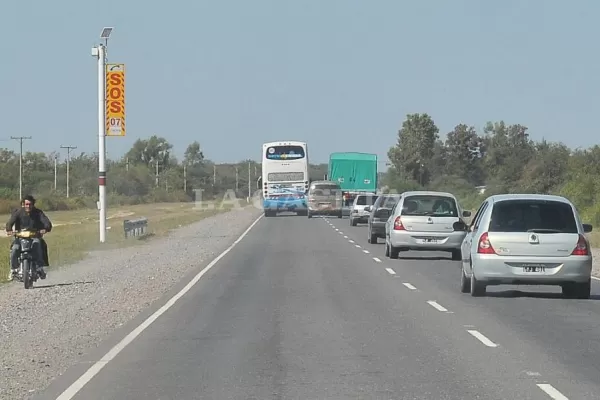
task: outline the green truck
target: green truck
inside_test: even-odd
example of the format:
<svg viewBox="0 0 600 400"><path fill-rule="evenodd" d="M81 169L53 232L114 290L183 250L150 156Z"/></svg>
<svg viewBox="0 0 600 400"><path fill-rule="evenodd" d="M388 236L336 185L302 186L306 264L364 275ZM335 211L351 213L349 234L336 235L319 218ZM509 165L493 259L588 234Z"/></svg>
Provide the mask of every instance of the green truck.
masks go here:
<svg viewBox="0 0 600 400"><path fill-rule="evenodd" d="M361 192L370 192L375 193L377 190L378 162L376 154L361 153L355 152L339 152L330 154L328 170L328 180L336 182L339 184L344 194L344 198L348 200L352 199L357 194Z"/></svg>

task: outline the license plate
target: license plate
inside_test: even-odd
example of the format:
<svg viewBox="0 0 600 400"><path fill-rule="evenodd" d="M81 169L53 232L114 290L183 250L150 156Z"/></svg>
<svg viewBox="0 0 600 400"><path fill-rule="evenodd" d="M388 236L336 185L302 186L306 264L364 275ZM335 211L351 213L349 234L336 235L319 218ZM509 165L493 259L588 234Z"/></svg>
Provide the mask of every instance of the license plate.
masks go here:
<svg viewBox="0 0 600 400"><path fill-rule="evenodd" d="M538 273L545 272L545 267L544 265L536 264L524 264L523 267L523 272L529 272Z"/></svg>
<svg viewBox="0 0 600 400"><path fill-rule="evenodd" d="M440 243L439 242L439 240L435 238L424 238L420 240L421 243L434 244Z"/></svg>

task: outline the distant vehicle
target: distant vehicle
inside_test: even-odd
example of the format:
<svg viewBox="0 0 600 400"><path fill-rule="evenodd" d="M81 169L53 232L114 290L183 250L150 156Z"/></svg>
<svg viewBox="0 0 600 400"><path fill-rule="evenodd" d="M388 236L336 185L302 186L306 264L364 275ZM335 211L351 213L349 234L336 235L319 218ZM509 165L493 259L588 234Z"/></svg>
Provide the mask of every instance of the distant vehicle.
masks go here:
<svg viewBox="0 0 600 400"><path fill-rule="evenodd" d="M350 208L350 225L355 226L359 223L367 223L370 215L370 208L376 201L379 196L373 193L367 194L358 194L355 198Z"/></svg>
<svg viewBox="0 0 600 400"><path fill-rule="evenodd" d="M488 197L479 208L468 227L463 223L455 223L455 230L463 230L466 234L462 246L461 291L476 296L485 295L486 286L506 284L533 285L558 285L562 287L562 292L566 297L588 299L591 292L592 255L589 242L584 235L592 231L592 225L582 223L574 205L564 197L548 195L528 194L507 194Z"/></svg>
<svg viewBox="0 0 600 400"><path fill-rule="evenodd" d="M328 179L338 183L342 190L342 194L344 201L344 207L350 207L353 202L356 195L367 192L372 193L377 192L378 164L377 154L353 152L337 152L330 154L328 170Z"/></svg>
<svg viewBox="0 0 600 400"><path fill-rule="evenodd" d="M397 194L383 194L378 197L373 206L364 208L369 211L368 226L368 242L374 244L378 243L378 238L385 238L385 224L391 213L391 211L398 202L401 195Z"/></svg>
<svg viewBox="0 0 600 400"><path fill-rule="evenodd" d="M307 143L297 141L265 142L262 146L262 177L263 207L265 217L275 216L279 212L291 211L299 215L307 216L308 208L306 199L309 183L309 161Z"/></svg>
<svg viewBox="0 0 600 400"><path fill-rule="evenodd" d="M385 255L393 259L397 259L401 251L415 250L442 251L452 252L452 260L461 261L461 246L467 232L453 229L453 224L471 215L471 211L463 211L456 197L450 193L431 191L411 191L402 193L400 199L391 212L390 218L385 223Z"/></svg>
<svg viewBox="0 0 600 400"><path fill-rule="evenodd" d="M331 215L342 219L342 205L341 188L336 182L328 181L314 181L311 182L308 194L308 218L311 218L316 215Z"/></svg>

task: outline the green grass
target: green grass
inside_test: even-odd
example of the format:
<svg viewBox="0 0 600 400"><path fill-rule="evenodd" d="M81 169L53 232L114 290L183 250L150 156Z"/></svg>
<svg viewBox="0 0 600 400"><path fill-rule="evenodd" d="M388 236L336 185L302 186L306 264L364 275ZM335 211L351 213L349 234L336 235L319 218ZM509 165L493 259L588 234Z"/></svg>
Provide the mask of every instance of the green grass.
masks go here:
<svg viewBox="0 0 600 400"><path fill-rule="evenodd" d="M84 258L87 252L102 249L116 249L143 243L154 238L164 236L173 229L190 224L210 216L231 210L231 205L225 203L222 208L218 203L213 203L216 209L210 210L194 208L194 203L166 203L125 206L107 210L107 231L105 244L99 243L98 210L85 210L46 212L54 226L53 230L44 237L49 247L50 269L56 268L73 263ZM148 217L148 229L146 237L138 237L125 238L123 230L123 220ZM3 235L0 239L0 282L6 281L9 269L9 263L10 245L13 239ZM4 221L8 220L9 216L4 214ZM247 206L246 202L240 202L242 206Z"/></svg>

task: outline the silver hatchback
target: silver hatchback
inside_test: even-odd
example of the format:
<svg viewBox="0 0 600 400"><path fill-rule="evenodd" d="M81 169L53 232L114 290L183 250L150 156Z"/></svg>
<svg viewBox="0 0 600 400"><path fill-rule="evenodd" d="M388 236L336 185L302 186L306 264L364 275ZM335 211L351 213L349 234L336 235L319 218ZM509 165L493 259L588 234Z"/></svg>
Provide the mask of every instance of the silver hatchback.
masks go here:
<svg viewBox="0 0 600 400"><path fill-rule="evenodd" d="M592 231L592 226L581 222L575 207L570 201L561 196L528 194L506 194L489 197L483 202L469 226L459 223L455 224L455 229L463 230L467 233L462 245L461 292L477 296L485 294L486 286L506 284L533 285L560 285L563 293L567 297L586 299L590 297L591 286L592 256L589 242L585 235Z"/></svg>
<svg viewBox="0 0 600 400"><path fill-rule="evenodd" d="M471 215L470 211L463 211L455 196L450 193L431 191L413 191L403 193L390 214L385 226L385 255L396 260L401 251L413 250L442 251L452 252L452 260L458 261L461 259L460 247L467 232L461 230L454 230L453 224Z"/></svg>

